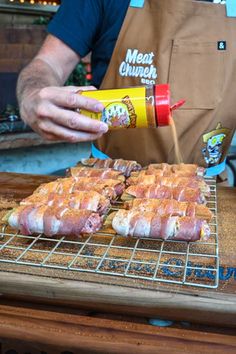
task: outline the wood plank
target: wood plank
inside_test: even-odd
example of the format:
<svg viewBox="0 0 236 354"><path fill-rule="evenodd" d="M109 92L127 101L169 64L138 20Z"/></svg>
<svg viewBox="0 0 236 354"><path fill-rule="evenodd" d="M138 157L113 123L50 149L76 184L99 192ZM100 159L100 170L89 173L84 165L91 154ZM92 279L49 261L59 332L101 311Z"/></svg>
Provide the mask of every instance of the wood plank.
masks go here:
<svg viewBox="0 0 236 354"><path fill-rule="evenodd" d="M19 201L26 196L30 195L35 189L39 184L46 183L57 178L53 176L37 175L30 175L22 173L14 173L0 172L0 196L4 196L4 197L13 199Z"/></svg>
<svg viewBox="0 0 236 354"><path fill-rule="evenodd" d="M12 307L4 305L0 305L0 340L11 339L27 343L34 343L34 345L44 345L55 346L59 349L64 348L71 350L77 353L82 351L92 353L128 353L132 354L141 353L156 353L158 352L169 353L173 350L176 353L218 353L235 353L236 347L236 337L227 333L215 333L203 330L199 331L193 329L189 330L181 328L168 328L154 327L147 324L127 321L123 320L117 320L82 315L71 312L67 313L61 312L59 308L44 309L40 309L20 307Z"/></svg>
<svg viewBox="0 0 236 354"><path fill-rule="evenodd" d="M220 249L219 247L220 255L220 263L226 267L234 267L236 270L236 224L235 220L236 210L236 188L223 187L219 190L217 195L218 203L218 227L219 241ZM235 278L236 280L236 273Z"/></svg>
<svg viewBox="0 0 236 354"><path fill-rule="evenodd" d="M199 294L194 290L192 294L187 291L183 293L160 286L160 290L152 291L150 290L120 287L110 285L68 280L37 277L30 275L21 275L19 280L19 275L11 273L0 272L0 283L4 284L4 289L1 290L2 294L6 296L12 295L14 298L34 300L40 302L54 303L98 311L119 313L151 317L155 316L166 319L191 322L230 326L236 326L236 302L235 295L212 293Z"/></svg>

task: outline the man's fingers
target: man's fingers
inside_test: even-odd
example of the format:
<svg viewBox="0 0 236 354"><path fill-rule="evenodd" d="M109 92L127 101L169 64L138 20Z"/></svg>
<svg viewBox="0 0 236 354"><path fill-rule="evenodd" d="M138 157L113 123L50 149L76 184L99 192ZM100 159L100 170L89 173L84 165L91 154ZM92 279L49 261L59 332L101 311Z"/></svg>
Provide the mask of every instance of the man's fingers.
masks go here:
<svg viewBox="0 0 236 354"><path fill-rule="evenodd" d="M70 129L63 126L58 125L48 119L45 119L40 125L39 123L38 129L37 129L40 134L48 140L58 140L65 141L73 143L79 142L90 141L96 140L102 136L102 132L96 133L90 133L79 131L75 131Z"/></svg>
<svg viewBox="0 0 236 354"><path fill-rule="evenodd" d="M79 90L81 91L81 88L77 88L77 91L75 92L72 90L57 88L48 87L43 89L39 91L39 98L43 101L47 101L53 103L58 106L73 109L81 108L89 111L96 112L101 112L104 108L103 104L98 101L98 100L91 98L86 97L79 93L75 93Z"/></svg>
<svg viewBox="0 0 236 354"><path fill-rule="evenodd" d="M78 86L80 87L76 86L65 86L60 88L65 91L71 91L76 93L80 91L92 91L97 90L96 87L92 86Z"/></svg>
<svg viewBox="0 0 236 354"><path fill-rule="evenodd" d="M98 100L90 98L78 93L78 91L89 90L96 90L96 87L82 87L70 86L68 87L48 87L41 89L36 89L25 97L20 106L21 117L36 131L45 138L49 140L59 140L71 142L88 141L95 140L103 135L108 130L108 126L105 123L98 120L87 117L77 112L80 109L99 113L105 108Z"/></svg>
<svg viewBox="0 0 236 354"><path fill-rule="evenodd" d="M76 112L69 110L63 109L50 105L49 104L47 112L43 112L45 118L48 117L56 124L63 126L70 129L78 131L82 131L92 133L104 133L108 131L108 125L98 120L92 119Z"/></svg>

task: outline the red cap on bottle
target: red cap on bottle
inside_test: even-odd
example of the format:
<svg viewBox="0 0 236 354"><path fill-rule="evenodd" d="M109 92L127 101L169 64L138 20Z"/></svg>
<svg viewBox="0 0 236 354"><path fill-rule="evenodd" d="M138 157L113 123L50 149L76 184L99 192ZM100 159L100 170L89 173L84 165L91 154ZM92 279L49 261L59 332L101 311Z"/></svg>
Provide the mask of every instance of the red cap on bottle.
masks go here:
<svg viewBox="0 0 236 354"><path fill-rule="evenodd" d="M163 84L159 85L154 85L155 105L156 120L157 126L165 126L170 124L171 112L173 110L178 108L184 104L185 100L178 101L177 103L171 106L170 105L170 89L168 84Z"/></svg>
<svg viewBox="0 0 236 354"><path fill-rule="evenodd" d="M170 92L169 85L167 84L163 84L159 85L154 85L155 105L156 121L158 126L162 126L169 125L170 123L170 112L171 114L170 105Z"/></svg>

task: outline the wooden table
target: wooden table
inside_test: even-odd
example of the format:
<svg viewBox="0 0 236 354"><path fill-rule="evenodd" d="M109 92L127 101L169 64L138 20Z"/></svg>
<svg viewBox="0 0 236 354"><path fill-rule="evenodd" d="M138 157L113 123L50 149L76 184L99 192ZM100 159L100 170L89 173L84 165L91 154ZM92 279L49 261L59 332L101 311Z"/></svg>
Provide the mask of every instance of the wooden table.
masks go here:
<svg viewBox="0 0 236 354"><path fill-rule="evenodd" d="M218 187L218 213L220 248L220 283L218 289L199 289L183 286L168 286L161 284L154 290L114 285L106 283L85 280L82 276L78 279L68 279L48 273L46 277L40 269L38 274L14 271L8 264L0 264L0 339L3 344L3 354L7 353L6 348L14 344L19 353L60 353L66 350L73 353L155 353L159 352L170 353L172 349L177 353L236 353L236 250L235 246L236 240L235 217L236 189L224 187ZM0 173L0 197L18 201L29 194L41 183L53 179L53 177ZM174 320L174 324L167 328L150 326L146 319L155 317ZM20 343L24 341L24 351ZM180 324L184 321L189 323Z"/></svg>

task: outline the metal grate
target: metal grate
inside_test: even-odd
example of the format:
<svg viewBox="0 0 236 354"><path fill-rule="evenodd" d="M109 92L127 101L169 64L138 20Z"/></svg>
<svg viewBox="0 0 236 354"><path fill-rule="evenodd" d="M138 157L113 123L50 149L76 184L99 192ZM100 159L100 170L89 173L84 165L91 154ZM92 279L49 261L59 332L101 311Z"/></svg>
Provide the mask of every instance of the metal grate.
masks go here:
<svg viewBox="0 0 236 354"><path fill-rule="evenodd" d="M115 234L113 230L107 228L97 233L78 239L59 237L48 238L43 235L33 236L25 236L11 231L5 225L0 234L0 262L73 271L94 273L117 276L127 279L132 278L141 280L179 284L209 288L217 288L219 275L218 233L217 226L217 207L216 184L215 179L209 177L206 181L210 185L211 195L208 201L208 206L214 214L213 220L210 224L211 230L211 236L207 242L161 241L163 240L125 238ZM118 203L110 211L116 210L123 205Z"/></svg>

